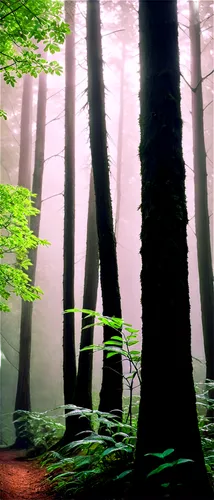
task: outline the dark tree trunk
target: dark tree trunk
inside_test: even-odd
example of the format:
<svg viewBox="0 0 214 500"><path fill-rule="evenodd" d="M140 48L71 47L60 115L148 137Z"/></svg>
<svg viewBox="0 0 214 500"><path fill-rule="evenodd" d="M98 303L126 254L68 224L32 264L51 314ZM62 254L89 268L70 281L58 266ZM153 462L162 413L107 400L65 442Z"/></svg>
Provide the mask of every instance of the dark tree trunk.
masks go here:
<svg viewBox="0 0 214 500"><path fill-rule="evenodd" d="M105 116L104 89L100 21L100 4L98 0L89 0L87 3L87 46L88 80L89 119L90 129L90 140L95 189L97 226L98 236L100 265L101 283L103 306L103 314L107 316L121 318L121 305L120 298L116 252L116 245L113 226L112 208L110 192L109 171L107 148L107 140ZM120 355L107 359L104 354L103 374L102 385L100 395L100 404L99 409L102 411L111 411L117 409L122 410L122 361ZM104 340L107 341L112 335L113 330L108 327L104 327Z"/></svg>
<svg viewBox="0 0 214 500"><path fill-rule="evenodd" d="M74 287L75 235L75 39L74 35L75 25L75 2L65 0L65 20L70 26L71 34L67 35L65 45L65 174L64 197L64 266L63 289L63 310L74 308ZM63 368L64 390L64 401L65 405L74 404L74 395L76 379L75 333L75 321L74 314L65 314L63 324ZM72 417L66 417L66 431L63 439L64 443L69 443L73 436L73 425Z"/></svg>
<svg viewBox="0 0 214 500"><path fill-rule="evenodd" d="M91 170L88 211L87 233L86 250L85 273L83 303L83 309L96 310L98 284L99 276L99 259L98 242L96 218L96 212L94 186L93 173ZM75 404L80 407L92 409L92 385L93 363L93 351L80 351L77 377L75 393ZM80 350L93 344L94 328L95 327L91 326L81 332ZM87 418L80 418L75 425L75 429L76 433L91 429L90 422ZM82 318L82 328L93 323L93 318L87 317L83 313Z"/></svg>
<svg viewBox="0 0 214 500"><path fill-rule="evenodd" d="M99 263L98 242L96 218L95 196L94 187L93 172L91 172L88 212L87 233L86 251L85 274L83 304L83 309L96 310L97 296L99 273ZM85 351L79 353L79 361L76 387L75 404L86 408L92 408L92 379L93 357L93 351ZM93 344L94 327L92 326L84 330L81 332L80 350L92 344ZM82 328L93 323L93 318L86 318L86 315L82 315Z"/></svg>
<svg viewBox="0 0 214 500"><path fill-rule="evenodd" d="M176 0L166 1L157 1L143 0L139 5L140 49L140 120L141 134L140 153L142 184L142 194L141 207L142 211L141 252L143 268L141 273L143 317L142 383L136 452L135 473L135 498L162 498L165 492L159 485L171 479L183 485L176 488L171 498L193 499L209 499L213 498L205 467L198 427L192 368L190 315L187 255L187 214L185 192L185 171L182 150L182 126L180 101L177 5ZM160 459L144 456L148 453L162 452L170 448L175 450L173 458L186 458L194 461L167 470L161 481L159 474L146 480L146 475L160 463ZM142 493L136 493L138 487Z"/></svg>
<svg viewBox="0 0 214 500"><path fill-rule="evenodd" d="M124 93L125 67L126 51L125 34L122 41L122 59L121 63L120 82L120 106L119 117L118 130L117 153L117 199L116 206L115 227L115 231L116 239L118 238L119 224L121 209L121 186L122 164L123 137L124 112Z"/></svg>
<svg viewBox="0 0 214 500"><path fill-rule="evenodd" d="M19 165L18 181L18 185L26 188L30 190L31 188L31 168L32 146L32 114L33 92L33 79L31 75L27 74L23 78L23 91L22 98L21 121L20 148Z"/></svg>
<svg viewBox="0 0 214 500"><path fill-rule="evenodd" d="M22 301L20 336L19 361L18 381L17 388L14 415L17 410L31 411L30 394L30 368L31 348L32 326L32 322L33 302L26 302ZM41 204L42 188L44 164L45 132L46 109L47 77L45 73L40 73L39 78L37 114L36 142L35 149L35 163L34 168L32 192L37 195L34 202L34 206L41 211ZM29 258L32 264L29 268L28 273L32 286L35 284L35 279L37 259L37 249L29 250ZM30 228L38 238L39 235L41 212L38 215L30 218ZM27 439L22 439L19 435L19 424L15 424L16 434L16 447L27 447L29 443Z"/></svg>
<svg viewBox="0 0 214 500"><path fill-rule="evenodd" d="M192 113L193 135L194 171L195 205L195 217L199 274L200 292L203 332L205 356L206 360L206 379L214 381L214 300L213 275L209 219L208 207L207 184L206 155L204 134L203 107L201 61L200 24L197 2L189 1L190 17L190 33L191 55L191 77L192 97ZM210 397L214 400L214 390L210 392ZM214 413L208 411L208 416L214 418Z"/></svg>

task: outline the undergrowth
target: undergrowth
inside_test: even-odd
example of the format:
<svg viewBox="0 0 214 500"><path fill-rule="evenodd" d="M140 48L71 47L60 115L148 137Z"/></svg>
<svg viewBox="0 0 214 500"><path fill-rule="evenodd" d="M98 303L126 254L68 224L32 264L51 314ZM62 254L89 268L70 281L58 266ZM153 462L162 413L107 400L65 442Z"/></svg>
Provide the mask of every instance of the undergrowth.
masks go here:
<svg viewBox="0 0 214 500"><path fill-rule="evenodd" d="M64 426L45 413L34 413L22 412L20 419L23 424L23 432L30 432L32 443L38 454L44 453L39 459L42 466L46 467L49 478L56 490L69 497L85 498L90 488L90 495L94 498L123 498L130 484L133 474L139 405L139 396L134 396L133 391L141 383L140 368L140 351L136 351L137 338L137 332L131 326L116 318L108 318L91 311L83 310L91 316L96 317L99 325L108 324L117 332L117 328L122 328L122 337L114 335L111 340L100 345L89 346L84 349L105 350L108 358L119 352L128 361L129 369L128 373L123 375L130 395L124 399L123 422L119 422L113 414L100 412L96 409L92 410L80 408L73 405L60 406L56 409L67 410L65 417L72 416L87 417L91 422L92 431L80 433L76 436L78 440L72 442L60 449L46 451L62 437L64 430ZM214 411L213 399L209 398L210 390L214 388L214 384L198 384L196 386L198 418L202 444L207 470L213 484L214 484L214 423L209 420L206 415L208 409ZM160 465L149 473L148 477L157 474L160 481L160 486L166 489L166 498L173 492L177 485L173 485L170 481L170 469L190 460L181 457L177 460L173 460L174 449L169 449L162 452L152 454L160 461ZM162 483L162 471L168 469L169 483ZM99 429L105 427L105 435L99 435ZM134 386L135 379L138 385Z"/></svg>

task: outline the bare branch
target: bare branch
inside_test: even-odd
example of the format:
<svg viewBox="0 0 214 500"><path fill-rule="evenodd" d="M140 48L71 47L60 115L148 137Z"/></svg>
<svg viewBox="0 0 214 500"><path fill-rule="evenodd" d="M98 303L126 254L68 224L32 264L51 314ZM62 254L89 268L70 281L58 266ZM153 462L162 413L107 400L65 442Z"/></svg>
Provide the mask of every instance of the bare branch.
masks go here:
<svg viewBox="0 0 214 500"><path fill-rule="evenodd" d="M52 155L44 160L44 163L51 159L55 157L60 157L64 159L64 158L65 157L60 154L62 153L66 150L65 149L64 147L59 153Z"/></svg>
<svg viewBox="0 0 214 500"><path fill-rule="evenodd" d="M10 343L2 333L0 333L1 336L13 350L19 354L19 351L14 347L10 344Z"/></svg>
<svg viewBox="0 0 214 500"><path fill-rule="evenodd" d="M48 122L47 121L46 126L52 122L58 120L59 120L65 116L66 115L60 116L64 111L63 109L56 117L52 119Z"/></svg>
<svg viewBox="0 0 214 500"><path fill-rule="evenodd" d="M63 90L63 92L65 88L63 88L53 94L51 95L46 99L47 101L59 93Z"/></svg>
<svg viewBox="0 0 214 500"><path fill-rule="evenodd" d="M102 34L102 38L106 36L108 36L112 34L114 34L120 32L124 32L125 31L124 27L123 29L116 30L103 35Z"/></svg>
<svg viewBox="0 0 214 500"><path fill-rule="evenodd" d="M203 82L205 80L214 73L214 69L212 69L207 75L201 78L196 87L193 88L186 79L182 73L180 73L180 75L184 80L185 82L188 86L193 92L196 92L198 88Z"/></svg>
<svg viewBox="0 0 214 500"><path fill-rule="evenodd" d="M187 166L194 174L194 171L189 165L185 163L186 168Z"/></svg>
<svg viewBox="0 0 214 500"><path fill-rule="evenodd" d="M18 369L9 359L5 353L6 352L3 353L5 357L11 366L13 366L16 371L18 371Z"/></svg>
<svg viewBox="0 0 214 500"><path fill-rule="evenodd" d="M192 87L181 72L180 71L180 75L191 90L194 91L194 87L193 89Z"/></svg>
<svg viewBox="0 0 214 500"><path fill-rule="evenodd" d="M55 197L60 196L60 195L64 196L64 192L60 192L60 193L55 194L46 198L40 201L43 203L43 202Z"/></svg>
<svg viewBox="0 0 214 500"><path fill-rule="evenodd" d="M213 103L213 100L211 100L203 109L203 113L206 109L206 107L207 109L209 105Z"/></svg>

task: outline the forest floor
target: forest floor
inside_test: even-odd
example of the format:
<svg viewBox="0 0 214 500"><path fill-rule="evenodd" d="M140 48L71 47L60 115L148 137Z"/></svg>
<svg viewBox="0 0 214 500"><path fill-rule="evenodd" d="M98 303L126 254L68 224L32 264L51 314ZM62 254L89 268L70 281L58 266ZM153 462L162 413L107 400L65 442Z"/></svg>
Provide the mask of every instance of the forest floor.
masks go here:
<svg viewBox="0 0 214 500"><path fill-rule="evenodd" d="M57 500L59 499L54 492L47 480L45 469L39 467L34 461L25 459L25 452L23 451L0 449L0 500Z"/></svg>

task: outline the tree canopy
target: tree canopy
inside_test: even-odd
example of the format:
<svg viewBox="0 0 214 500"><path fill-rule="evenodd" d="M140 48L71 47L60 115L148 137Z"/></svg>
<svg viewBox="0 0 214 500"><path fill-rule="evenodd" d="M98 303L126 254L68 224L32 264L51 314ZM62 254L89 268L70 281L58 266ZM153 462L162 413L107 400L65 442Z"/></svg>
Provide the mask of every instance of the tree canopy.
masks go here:
<svg viewBox="0 0 214 500"><path fill-rule="evenodd" d="M57 61L47 61L41 56L39 44L42 43L44 51L53 54L60 51L59 44L63 44L66 34L70 32L69 27L63 20L63 3L59 0L2 0L0 6L0 31L1 35L0 48L0 70L6 83L14 86L18 78L21 78L24 73L30 73L34 78L42 71L53 74L54 73L60 75L63 70ZM1 109L0 116L6 119L6 113Z"/></svg>

